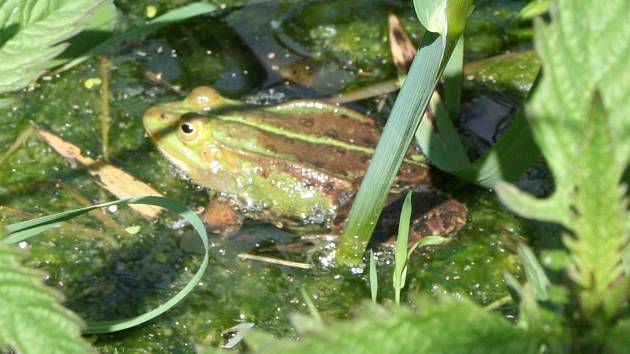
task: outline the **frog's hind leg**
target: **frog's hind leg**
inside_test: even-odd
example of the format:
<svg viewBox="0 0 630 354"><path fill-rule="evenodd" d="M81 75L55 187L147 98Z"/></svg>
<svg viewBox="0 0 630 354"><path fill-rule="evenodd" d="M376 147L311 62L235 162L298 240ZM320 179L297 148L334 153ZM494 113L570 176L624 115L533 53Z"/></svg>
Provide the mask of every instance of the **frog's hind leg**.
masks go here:
<svg viewBox="0 0 630 354"><path fill-rule="evenodd" d="M412 221L409 232L409 245L413 244L423 237L428 236L437 235L447 237L454 234L465 225L467 221L468 213L466 206L462 203L454 199L433 191L427 191L425 192L417 191L413 194L412 203ZM396 203L387 207L380 219L374 239L375 242L383 242L387 244L394 244L397 231L402 203L402 199Z"/></svg>
<svg viewBox="0 0 630 354"><path fill-rule="evenodd" d="M208 206L201 216L209 231L210 231L223 237L231 236L235 234L240 228L244 219L242 215L230 205L228 201L220 198L212 198L209 203Z"/></svg>

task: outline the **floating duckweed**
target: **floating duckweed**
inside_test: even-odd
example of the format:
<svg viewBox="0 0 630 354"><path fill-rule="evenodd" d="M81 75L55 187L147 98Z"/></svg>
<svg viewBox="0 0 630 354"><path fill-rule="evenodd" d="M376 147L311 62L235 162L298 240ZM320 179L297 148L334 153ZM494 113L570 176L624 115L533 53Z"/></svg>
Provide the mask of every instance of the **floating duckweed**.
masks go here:
<svg viewBox="0 0 630 354"><path fill-rule="evenodd" d="M157 13L157 9L156 7L152 5L148 5L146 8L146 16L147 18L151 18L155 17Z"/></svg>
<svg viewBox="0 0 630 354"><path fill-rule="evenodd" d="M92 89L93 87L101 85L102 81L100 78L96 77L97 78L90 78L84 81L84 87L88 89Z"/></svg>

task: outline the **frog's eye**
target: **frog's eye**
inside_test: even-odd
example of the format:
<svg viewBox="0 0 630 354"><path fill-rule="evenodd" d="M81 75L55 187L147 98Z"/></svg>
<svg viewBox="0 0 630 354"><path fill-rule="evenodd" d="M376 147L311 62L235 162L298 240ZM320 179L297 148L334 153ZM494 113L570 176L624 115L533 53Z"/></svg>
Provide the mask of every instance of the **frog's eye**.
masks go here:
<svg viewBox="0 0 630 354"><path fill-rule="evenodd" d="M199 122L194 120L190 120L192 121L187 121L180 123L179 128L178 135L180 139L187 143L193 142L199 137L201 129Z"/></svg>
<svg viewBox="0 0 630 354"><path fill-rule="evenodd" d="M183 133L184 134L188 135L189 134L193 134L195 131L194 127L190 124L188 123L185 123L181 124L180 128Z"/></svg>

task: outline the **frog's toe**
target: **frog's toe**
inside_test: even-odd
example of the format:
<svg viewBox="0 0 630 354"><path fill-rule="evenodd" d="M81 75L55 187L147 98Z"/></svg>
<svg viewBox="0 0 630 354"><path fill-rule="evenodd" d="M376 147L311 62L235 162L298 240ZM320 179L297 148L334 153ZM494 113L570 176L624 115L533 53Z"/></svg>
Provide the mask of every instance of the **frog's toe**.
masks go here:
<svg viewBox="0 0 630 354"><path fill-rule="evenodd" d="M237 211L226 201L216 199L212 199L208 207L201 216L209 231L223 237L233 236L241 227L243 220L242 215Z"/></svg>

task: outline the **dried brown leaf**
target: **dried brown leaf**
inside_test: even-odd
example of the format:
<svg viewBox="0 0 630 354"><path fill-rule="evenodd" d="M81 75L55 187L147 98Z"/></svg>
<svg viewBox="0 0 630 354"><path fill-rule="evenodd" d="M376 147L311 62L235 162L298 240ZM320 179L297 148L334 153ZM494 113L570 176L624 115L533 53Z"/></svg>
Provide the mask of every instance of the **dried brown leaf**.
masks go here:
<svg viewBox="0 0 630 354"><path fill-rule="evenodd" d="M390 48L394 62L400 73L406 74L416 54L416 50L407 33L401 24L399 19L395 14L390 12L388 17L389 27L389 38Z"/></svg>
<svg viewBox="0 0 630 354"><path fill-rule="evenodd" d="M158 191L122 170L106 162L100 161L81 155L81 149L58 136L46 130L39 127L35 127L39 136L56 151L67 160L77 163L87 168L88 172L92 175L101 186L116 197L122 199L137 196L162 196ZM159 214L162 209L155 206L136 204L131 204L130 207L141 214L145 218L153 219Z"/></svg>

